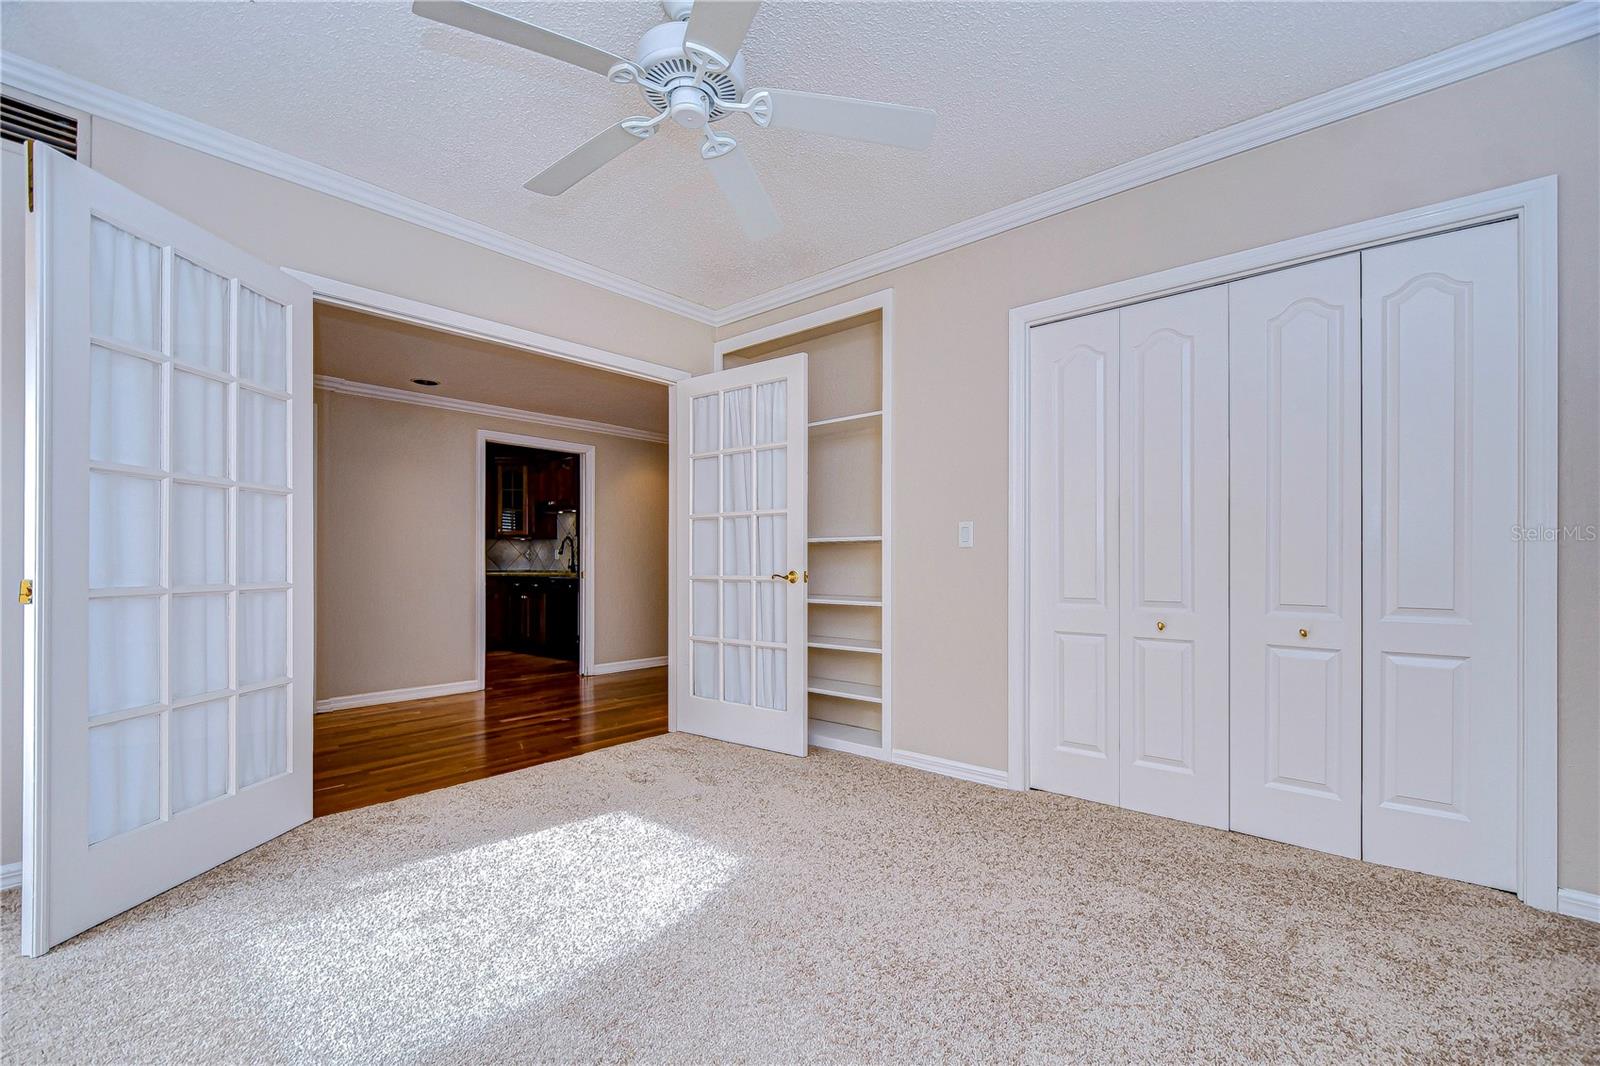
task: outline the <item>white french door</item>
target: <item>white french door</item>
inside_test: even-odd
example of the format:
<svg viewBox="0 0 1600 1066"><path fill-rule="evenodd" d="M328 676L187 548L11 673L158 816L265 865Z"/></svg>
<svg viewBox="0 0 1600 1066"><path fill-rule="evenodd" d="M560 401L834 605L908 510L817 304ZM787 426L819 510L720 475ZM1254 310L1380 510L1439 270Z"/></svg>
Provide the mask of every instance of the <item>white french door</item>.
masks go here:
<svg viewBox="0 0 1600 1066"><path fill-rule="evenodd" d="M1030 649L1030 779L1032 786L1108 804L1119 803L1120 754L1119 575L1119 310L1107 311L1032 328L1029 343L1032 379L1030 394Z"/></svg>
<svg viewBox="0 0 1600 1066"><path fill-rule="evenodd" d="M669 455L679 489L672 518L677 536L672 574L672 683L675 729L795 755L806 754L807 710L806 689L807 379L804 353L695 377L673 385L674 424Z"/></svg>
<svg viewBox="0 0 1600 1066"><path fill-rule="evenodd" d="M28 395L25 572L34 579L36 601L26 613L23 950L34 955L310 818L312 697L311 294L306 286L65 157L33 145L34 207L28 218Z"/></svg>
<svg viewBox="0 0 1600 1066"><path fill-rule="evenodd" d="M1517 889L1519 702L1519 553L1514 531L1520 520L1519 454L1520 320L1518 231L1515 223L1503 222L1377 248L1363 253L1364 657L1365 685L1363 853L1368 860L1510 890Z"/></svg>
<svg viewBox="0 0 1600 1066"><path fill-rule="evenodd" d="M1228 357L1228 309L1226 288L1212 287L1125 308L1120 312L1121 516L1121 803L1127 808L1222 828L1228 825Z"/></svg>
<svg viewBox="0 0 1600 1066"><path fill-rule="evenodd" d="M1361 256L1351 253L1230 284L1231 643L1231 827L1236 830L1353 857L1361 854L1361 460Z"/></svg>

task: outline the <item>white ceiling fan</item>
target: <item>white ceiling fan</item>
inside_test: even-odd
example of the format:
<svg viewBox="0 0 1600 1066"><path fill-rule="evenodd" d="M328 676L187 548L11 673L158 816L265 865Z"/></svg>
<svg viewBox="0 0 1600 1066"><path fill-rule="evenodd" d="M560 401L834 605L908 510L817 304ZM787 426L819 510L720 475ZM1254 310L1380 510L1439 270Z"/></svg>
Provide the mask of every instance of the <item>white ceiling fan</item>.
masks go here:
<svg viewBox="0 0 1600 1066"><path fill-rule="evenodd" d="M757 127L793 129L915 149L925 148L931 141L936 113L924 108L790 90L762 88L746 91L741 47L760 3L752 0L662 0L669 20L644 33L634 61L465 0L415 0L412 11L424 17L538 52L593 71L618 84L636 84L654 114L626 118L585 143L525 184L528 189L549 196L559 195L636 144L652 136L666 118L705 135L700 152L747 235L758 240L779 230L779 218L752 164L733 136L712 126L732 113L744 113Z"/></svg>

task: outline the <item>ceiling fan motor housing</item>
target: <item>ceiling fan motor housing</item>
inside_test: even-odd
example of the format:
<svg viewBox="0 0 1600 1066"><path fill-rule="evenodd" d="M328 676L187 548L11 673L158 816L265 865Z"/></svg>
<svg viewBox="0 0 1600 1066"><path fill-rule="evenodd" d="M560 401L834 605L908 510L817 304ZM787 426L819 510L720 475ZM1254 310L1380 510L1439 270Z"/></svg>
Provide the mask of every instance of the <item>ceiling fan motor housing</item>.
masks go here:
<svg viewBox="0 0 1600 1066"><path fill-rule="evenodd" d="M708 122L717 120L728 114L723 103L738 103L744 89L744 66L742 54L735 56L728 70L704 75L699 84L695 85L695 68L684 49L687 26L684 21L669 21L653 27L640 40L636 62L643 75L640 87L650 105L658 112L668 112L673 120L686 128L699 130Z"/></svg>

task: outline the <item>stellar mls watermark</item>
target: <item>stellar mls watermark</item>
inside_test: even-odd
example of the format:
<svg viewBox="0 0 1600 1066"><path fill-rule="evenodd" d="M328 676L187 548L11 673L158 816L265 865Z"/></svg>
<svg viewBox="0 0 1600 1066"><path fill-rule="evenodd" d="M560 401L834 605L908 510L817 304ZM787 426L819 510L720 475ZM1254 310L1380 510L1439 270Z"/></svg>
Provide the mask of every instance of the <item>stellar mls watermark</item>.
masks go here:
<svg viewBox="0 0 1600 1066"><path fill-rule="evenodd" d="M1590 524L1567 526L1511 526L1512 541L1526 542L1594 543L1600 537L1600 526Z"/></svg>

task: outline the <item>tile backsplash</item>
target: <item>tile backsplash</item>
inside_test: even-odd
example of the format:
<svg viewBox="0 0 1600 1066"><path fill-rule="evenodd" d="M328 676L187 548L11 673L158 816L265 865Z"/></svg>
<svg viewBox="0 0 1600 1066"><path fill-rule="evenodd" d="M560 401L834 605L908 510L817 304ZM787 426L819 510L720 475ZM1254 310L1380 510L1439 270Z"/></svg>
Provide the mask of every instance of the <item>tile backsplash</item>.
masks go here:
<svg viewBox="0 0 1600 1066"><path fill-rule="evenodd" d="M560 550L563 539L570 536L577 542L577 513L566 512L556 515L556 535L554 539L524 539L490 538L486 543L486 566L489 571L547 571L568 569L568 560L574 549Z"/></svg>

